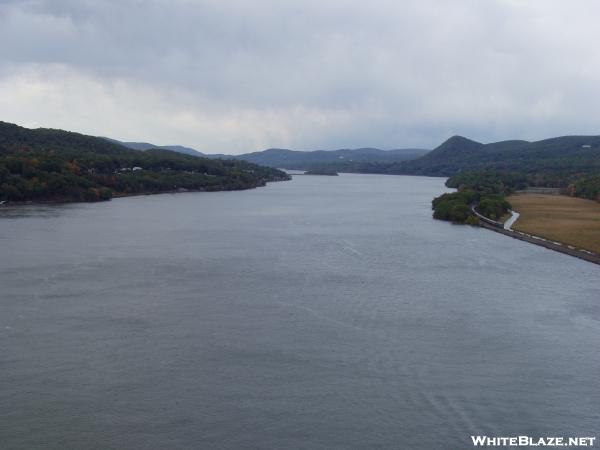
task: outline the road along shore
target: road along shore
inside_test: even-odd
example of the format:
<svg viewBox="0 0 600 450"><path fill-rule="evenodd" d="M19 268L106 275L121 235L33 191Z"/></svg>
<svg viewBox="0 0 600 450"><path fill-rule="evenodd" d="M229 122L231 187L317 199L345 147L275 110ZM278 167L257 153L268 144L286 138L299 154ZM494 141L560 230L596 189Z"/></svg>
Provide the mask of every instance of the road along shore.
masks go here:
<svg viewBox="0 0 600 450"><path fill-rule="evenodd" d="M581 250L561 243L547 240L541 237L531 235L517 231L506 229L481 221L480 222L480 227L485 228L510 237L537 245L575 257L600 265L600 255L585 250Z"/></svg>

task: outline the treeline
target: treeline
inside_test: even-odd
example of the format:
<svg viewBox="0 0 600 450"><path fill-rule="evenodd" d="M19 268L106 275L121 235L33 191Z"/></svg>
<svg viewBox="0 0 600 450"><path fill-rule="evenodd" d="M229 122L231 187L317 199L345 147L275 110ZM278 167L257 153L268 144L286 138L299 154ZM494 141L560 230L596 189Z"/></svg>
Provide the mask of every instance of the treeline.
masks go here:
<svg viewBox="0 0 600 450"><path fill-rule="evenodd" d="M96 201L109 199L115 195L124 195L182 190L237 190L263 186L266 182L288 179L286 174L275 169L262 167L241 161L229 161L209 160L167 152L172 154L153 155L151 154L110 156L86 154L76 157L25 151L11 154L0 154L0 199L11 201Z"/></svg>
<svg viewBox="0 0 600 450"><path fill-rule="evenodd" d="M558 188L562 194L593 200L600 201L600 175L585 175L578 172L572 173L565 171L533 173L516 172L505 172L489 170L467 171L451 177L447 180L446 185L453 188L469 187L495 193L502 193L507 195L514 191L527 189L529 187L539 187Z"/></svg>
<svg viewBox="0 0 600 450"><path fill-rule="evenodd" d="M238 160L213 160L162 150L136 151L108 142L104 139L56 130L31 130L0 122L0 200L11 201L95 201L106 200L116 195L125 195L183 190L233 190L246 189L264 185L267 181L276 181L289 179L288 175L281 171Z"/></svg>
<svg viewBox="0 0 600 450"><path fill-rule="evenodd" d="M583 198L593 200L600 202L600 175L596 176L582 177L574 181L567 187L566 192L569 195Z"/></svg>

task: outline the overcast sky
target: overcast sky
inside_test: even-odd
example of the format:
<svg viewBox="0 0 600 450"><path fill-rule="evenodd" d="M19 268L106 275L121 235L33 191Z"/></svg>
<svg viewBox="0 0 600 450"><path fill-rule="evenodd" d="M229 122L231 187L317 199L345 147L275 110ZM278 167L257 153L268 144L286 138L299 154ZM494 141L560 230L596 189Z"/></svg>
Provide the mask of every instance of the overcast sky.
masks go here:
<svg viewBox="0 0 600 450"><path fill-rule="evenodd" d="M239 153L273 147L312 149L372 146L384 148L419 147L432 148L451 135L460 134L485 142L513 138L535 139L566 134L600 134L600 1L391 0L352 0L0 0L0 119L30 127L53 127L129 140L188 145L205 152Z"/></svg>

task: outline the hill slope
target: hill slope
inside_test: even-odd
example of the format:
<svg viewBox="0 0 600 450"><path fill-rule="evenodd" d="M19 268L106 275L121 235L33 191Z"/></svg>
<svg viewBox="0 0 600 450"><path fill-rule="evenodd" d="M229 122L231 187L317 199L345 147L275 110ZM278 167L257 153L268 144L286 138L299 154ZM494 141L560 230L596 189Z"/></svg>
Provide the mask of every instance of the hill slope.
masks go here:
<svg viewBox="0 0 600 450"><path fill-rule="evenodd" d="M459 136L453 136L427 154L414 160L398 164L398 166L404 169L406 173L436 175L441 174L448 166L457 167L462 167L466 165L471 161L478 158L484 154L484 144ZM393 168L388 171L393 173Z"/></svg>
<svg viewBox="0 0 600 450"><path fill-rule="evenodd" d="M17 201L92 201L109 199L114 195L120 196L141 193L154 193L179 190L224 190L247 189L263 185L267 182L289 179L288 175L278 170L260 166L243 161L227 160L212 160L154 148L143 152L131 149L105 139L61 130L45 129L29 129L0 121L0 200Z"/></svg>

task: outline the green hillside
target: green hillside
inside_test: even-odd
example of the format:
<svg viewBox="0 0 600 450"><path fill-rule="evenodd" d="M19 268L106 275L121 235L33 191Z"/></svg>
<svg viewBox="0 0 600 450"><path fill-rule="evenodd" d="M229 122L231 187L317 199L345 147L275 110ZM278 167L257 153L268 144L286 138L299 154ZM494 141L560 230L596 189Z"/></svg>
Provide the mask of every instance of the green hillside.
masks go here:
<svg viewBox="0 0 600 450"><path fill-rule="evenodd" d="M267 181L276 181L289 179L288 175L276 169L264 167L243 161L207 159L159 149L153 149L143 152L131 149L104 139L61 130L47 129L29 129L0 121L0 200L12 202L19 201L92 201L105 200L115 196L183 190L204 190L209 191L246 189L264 185Z"/></svg>
<svg viewBox="0 0 600 450"><path fill-rule="evenodd" d="M417 159L387 166L386 172L400 174L416 174L434 176L452 176L464 171L490 169L505 173L519 173L527 176L533 184L567 185L569 181L581 176L600 172L600 136L570 136L558 137L535 142L519 141L505 141L488 144L483 144L458 136L449 139L426 155Z"/></svg>

